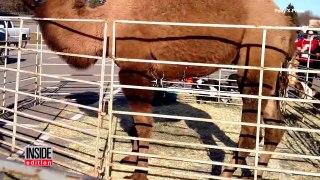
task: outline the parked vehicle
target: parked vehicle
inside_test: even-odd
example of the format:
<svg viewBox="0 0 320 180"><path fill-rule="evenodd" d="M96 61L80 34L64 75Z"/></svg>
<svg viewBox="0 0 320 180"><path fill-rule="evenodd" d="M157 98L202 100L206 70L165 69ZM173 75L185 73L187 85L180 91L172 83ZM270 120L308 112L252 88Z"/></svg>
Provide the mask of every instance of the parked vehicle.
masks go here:
<svg viewBox="0 0 320 180"><path fill-rule="evenodd" d="M199 78L192 78L192 89L197 90L204 90L210 92L210 94L198 94L196 95L196 99L197 103L206 102L210 102L210 101L214 102L218 102L220 97L221 102L226 103L230 103L232 100L232 98L228 96L219 96L219 91L222 92L226 92L230 93L238 91L237 88L237 83L235 82L237 78L237 74L231 74L227 76L227 81L222 82L211 78L203 78L205 77Z"/></svg>
<svg viewBox="0 0 320 180"><path fill-rule="evenodd" d="M0 42L6 42L6 36L9 43L9 45L13 45L18 46L19 40L20 28L16 28L11 20L7 19L0 19ZM30 29L28 28L23 28L21 29L22 33L22 47L26 47L28 39L29 41L30 39Z"/></svg>

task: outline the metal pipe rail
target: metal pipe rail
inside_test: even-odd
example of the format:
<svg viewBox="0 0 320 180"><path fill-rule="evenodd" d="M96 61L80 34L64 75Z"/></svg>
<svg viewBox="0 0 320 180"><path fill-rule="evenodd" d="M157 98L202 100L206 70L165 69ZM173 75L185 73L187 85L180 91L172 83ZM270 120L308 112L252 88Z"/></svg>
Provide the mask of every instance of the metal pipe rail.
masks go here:
<svg viewBox="0 0 320 180"><path fill-rule="evenodd" d="M54 63L44 63L41 65L46 66L70 66L68 64ZM101 66L102 64L97 63L92 66ZM111 64L107 64L104 66L109 67L110 66L111 68ZM111 62L111 60L109 60L106 62Z"/></svg>
<svg viewBox="0 0 320 180"><path fill-rule="evenodd" d="M95 111L98 111L98 108L96 108L92 107L79 104L73 103L72 103L65 101L60 100L47 97L31 94L19 91L15 91L10 89L4 88L0 88L0 90L11 92L16 94L28 96L37 98L51 101L55 102L59 102L64 104L73 106L82 108Z"/></svg>
<svg viewBox="0 0 320 180"><path fill-rule="evenodd" d="M238 89L238 86L232 86L224 85L220 85L206 84L200 84L202 86L212 87L216 87L231 88ZM189 85L199 85L195 83L194 83L189 83ZM229 91L224 91L220 90L220 92L231 92ZM211 90L207 90L205 91L209 91ZM165 80L164 82L166 82ZM238 91L237 93L239 93Z"/></svg>
<svg viewBox="0 0 320 180"><path fill-rule="evenodd" d="M33 76L30 77L22 78L21 77L20 82L31 80L37 77L31 77ZM6 85L10 84L14 84L17 82L15 81L9 81L11 82L6 82ZM0 84L0 85L4 85L5 84ZM30 84L29 83L29 85L30 85ZM20 87L21 87L21 86L20 85Z"/></svg>
<svg viewBox="0 0 320 180"><path fill-rule="evenodd" d="M153 143L166 144L182 146L196 147L203 148L216 149L220 150L235 151L242 152L255 153L259 151L260 154L268 154L282 156L295 157L309 159L320 160L320 157L318 156L307 155L297 154L287 153L273 152L260 150L239 148L234 147L230 147L226 146L227 147L223 147L216 145L212 145L193 143L181 142L166 140L155 139L143 138L132 137L116 135L114 135L111 137L116 139L131 140L139 140L148 142Z"/></svg>
<svg viewBox="0 0 320 180"><path fill-rule="evenodd" d="M91 149L95 149L95 148L90 146L86 144L80 143L76 141L69 139L64 138L57 135L54 135L54 134L39 130L35 129L31 127L26 126L21 124L15 124L10 121L8 121L4 119L0 118L0 122L2 122L6 123L6 125L19 127L24 129L31 130L38 133L50 136L51 137L53 137L70 143L77 144L77 145Z"/></svg>
<svg viewBox="0 0 320 180"><path fill-rule="evenodd" d="M252 98L259 99L259 98L267 100L269 99L271 100L290 101L302 102L311 103L320 103L320 100L314 100L302 99L284 98L278 97L266 96L260 95L262 96L256 95L239 94L233 93L224 93L220 92L220 95L228 96L229 97L248 98ZM115 85L112 87L121 88L134 89L149 90L164 91L173 92L192 93L196 94L197 93L205 94L210 95L210 92L206 91L200 91L185 89L167 88L148 87L140 86L122 85Z"/></svg>
<svg viewBox="0 0 320 180"><path fill-rule="evenodd" d="M248 29L275 30L307 30L320 31L320 28L314 28L309 27L307 28L303 27L299 27L279 26L266 26L248 25L244 25L224 24L210 24L194 23L190 23L170 22L165 22L147 21L143 21L125 20L116 20L115 19L114 24L119 23L128 24L132 24L151 25L156 25L171 26L175 26L194 27L202 27L221 28L239 28Z"/></svg>
<svg viewBox="0 0 320 180"><path fill-rule="evenodd" d="M170 60L170 61L157 60L145 59L135 59L119 58L115 58L114 61L129 62L149 63L158 64L174 65L189 66L209 67L226 68L242 69L268 71L290 72L304 72L311 73L315 74L320 73L320 70L310 70L292 69L276 68L272 67L254 66L245 66L235 65L217 64L199 63L183 62Z"/></svg>
<svg viewBox="0 0 320 180"><path fill-rule="evenodd" d="M112 152L116 154L128 155L141 156L151 158L163 159L176 161L187 162L197 163L202 164L206 164L223 166L227 166L240 168L254 170L261 170L265 171L278 172L290 174L303 175L318 177L320 177L320 174L315 172L316 173L299 171L291 170L280 169L270 168L266 168L259 166L254 166L244 165L225 163L217 162L213 161L201 160L195 160L186 158L174 157L173 157L158 155L144 153L126 152L114 150ZM138 166L137 169L140 169Z"/></svg>
<svg viewBox="0 0 320 180"><path fill-rule="evenodd" d="M163 168L161 168L161 172L160 176L163 173L170 178L179 178L183 177L183 179L189 179L187 178L196 179L210 179L229 180L241 180L241 179L233 177L229 178L225 178L220 176L213 175L209 175L197 173L189 172L188 171L182 172L175 171L169 170L163 172ZM114 168L125 168L125 169L134 171L135 169L139 170L148 171L149 174L152 175L156 176L159 174L160 168L156 167L152 167L146 168L135 166L128 165L116 163L108 163L107 165ZM119 179L117 178L111 177L113 178L111 179Z"/></svg>
<svg viewBox="0 0 320 180"><path fill-rule="evenodd" d="M28 65L26 66L21 66L21 69L26 68L32 67L36 67L36 65Z"/></svg>
<svg viewBox="0 0 320 180"><path fill-rule="evenodd" d="M131 112L123 111L113 111L113 114L126 115L132 115L141 116L158 118L175 119L179 120L180 119L184 119L185 121L189 121L208 122L213 123L213 122L217 123L221 123L235 125L249 126L253 127L264 128L268 128L279 129L296 131L305 132L316 133L320 133L320 129L314 129L302 128L290 127L271 125L264 124L248 123L243 122L225 121L217 120L205 118L200 118L181 116L165 115L161 114L157 114L153 113L154 114L146 113Z"/></svg>
<svg viewBox="0 0 320 180"><path fill-rule="evenodd" d="M38 116L36 116L26 113L18 111L15 112L16 113L21 116L25 116L26 117L31 118L38 121L43 122L60 127L65 128L69 130L72 130L76 132L79 132L92 137L96 137L96 134L92 133L89 132L76 127L65 124L50 120L51 119L42 118ZM14 113L14 111L14 110L2 107L0 107L0 109L6 110L6 111ZM107 139L107 137L103 137L101 138ZM19 126L19 124L16 125Z"/></svg>
<svg viewBox="0 0 320 180"><path fill-rule="evenodd" d="M93 56L80 54L68 53L59 52L48 50L41 50L26 48L9 47L7 47L7 49L12 50L20 50L32 52L39 53L51 54L56 55L68 56L75 57L81 57L85 58L96 59L100 60L103 59L99 56Z"/></svg>
<svg viewBox="0 0 320 180"><path fill-rule="evenodd" d="M23 70L19 70L12 68L6 68L0 67L0 69L1 69L14 72L19 72L29 74L45 77L55 78L57 79L70 81L84 83L92 85L98 85L96 86L101 85L97 82L87 81L83 80L75 79L64 77L62 77L54 75L50 75L41 73L37 73L29 71Z"/></svg>
<svg viewBox="0 0 320 180"><path fill-rule="evenodd" d="M97 77L102 77L98 74L52 74L50 75L61 77L82 77L89 76L92 77L90 76ZM111 74L106 74L105 77L107 76L111 76ZM97 82L99 82L98 80Z"/></svg>
<svg viewBox="0 0 320 180"><path fill-rule="evenodd" d="M77 19L73 18L75 19L61 18L44 18L28 17L16 17L12 16L12 18L10 15L10 19L15 19L20 21L23 20L28 20L45 21L53 21L70 22L83 22L92 23L96 22L105 23L106 21L107 20L95 19ZM8 19L8 17L6 16L0 16L0 19Z"/></svg>

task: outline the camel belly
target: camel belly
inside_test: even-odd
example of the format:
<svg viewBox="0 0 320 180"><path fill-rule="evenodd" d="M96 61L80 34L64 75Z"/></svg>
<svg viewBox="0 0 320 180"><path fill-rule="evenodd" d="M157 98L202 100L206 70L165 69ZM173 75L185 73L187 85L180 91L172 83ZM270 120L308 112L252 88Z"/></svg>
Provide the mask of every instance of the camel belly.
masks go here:
<svg viewBox="0 0 320 180"><path fill-rule="evenodd" d="M216 64L229 64L233 61L237 54L238 50L237 46L229 43L222 42L211 40L186 40L184 41L178 41L168 42L154 43L152 51L153 56L158 60L170 61L187 62L199 63ZM159 72L164 74L168 78L182 77L204 76L212 73L219 69L215 67L193 66L173 65L157 64L159 65L154 65L154 69Z"/></svg>
<svg viewBox="0 0 320 180"><path fill-rule="evenodd" d="M129 41L125 41L118 43L117 50L117 57L124 58L143 59L180 62L205 63L210 64L231 64L238 52L238 45L215 40L183 39L184 40L161 41L149 42ZM215 67L208 67L188 65L174 65L150 63L139 63L117 62L118 66L122 69L128 69L146 73L152 77L168 79L178 79L186 77L203 76L210 74L219 69Z"/></svg>

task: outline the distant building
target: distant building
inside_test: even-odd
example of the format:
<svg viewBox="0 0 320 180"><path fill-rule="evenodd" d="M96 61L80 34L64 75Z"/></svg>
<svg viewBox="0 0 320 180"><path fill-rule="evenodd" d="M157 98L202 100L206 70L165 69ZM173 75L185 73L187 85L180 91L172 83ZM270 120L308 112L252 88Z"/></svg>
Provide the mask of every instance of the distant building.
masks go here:
<svg viewBox="0 0 320 180"><path fill-rule="evenodd" d="M309 21L309 27L318 27L316 28L320 27L320 19L312 19L310 20Z"/></svg>

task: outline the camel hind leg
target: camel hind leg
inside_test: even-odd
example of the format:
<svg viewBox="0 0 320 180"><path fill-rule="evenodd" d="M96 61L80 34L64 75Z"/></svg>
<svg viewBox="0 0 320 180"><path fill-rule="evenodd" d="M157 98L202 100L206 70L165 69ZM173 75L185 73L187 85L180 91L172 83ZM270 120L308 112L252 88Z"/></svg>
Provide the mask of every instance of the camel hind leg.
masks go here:
<svg viewBox="0 0 320 180"><path fill-rule="evenodd" d="M128 89L124 88L123 91L127 99L130 108L132 112L147 113L152 113L152 105L153 91L148 90ZM134 115L133 118L134 128L133 130L136 137L143 138L150 138L152 133L153 127L153 118L151 117L142 116ZM146 76L138 72L128 71L123 71L123 70L119 72L119 77L120 83L124 85L147 86L151 86L151 80ZM124 158L120 163L128 163L137 165L138 167L142 167L146 168L148 165L148 161L147 157L130 155ZM148 153L149 146L149 142L143 141L139 141L133 140L132 152L144 153L144 154ZM143 180L147 179L147 171L141 170L135 170L134 174L126 178L137 180Z"/></svg>
<svg viewBox="0 0 320 180"><path fill-rule="evenodd" d="M267 101L266 106L263 112L263 119L264 123L269 125L284 126L285 124L282 115L280 111L279 101L271 100L265 100ZM265 128L265 132L264 143L263 151L267 151L274 152L276 148L280 142L285 132L285 130L281 129L269 128ZM271 158L271 154L260 154L258 165L266 167L268 163ZM258 171L258 177L262 177L263 171Z"/></svg>
<svg viewBox="0 0 320 180"><path fill-rule="evenodd" d="M239 148L250 149L254 149L256 144L256 138L257 128L252 126L248 126L242 125L237 146ZM243 98L243 102L242 113L241 122L250 123L256 123L257 121L258 104L258 100L257 99L247 98ZM251 153L247 152L235 151L233 157L231 161L231 164L235 164L244 165L246 164L246 160L247 156ZM221 175L221 176L226 177L232 177L233 173L235 172L237 168L235 167L225 167ZM258 93L258 88L248 87L244 87L244 89L243 93L245 94L249 94L253 95ZM260 133L260 142L262 138L261 130Z"/></svg>
<svg viewBox="0 0 320 180"><path fill-rule="evenodd" d="M262 112L261 117L261 123L264 122L268 124L273 124L282 125L282 119L279 106L276 101L272 100L262 100L261 108ZM250 71L248 70L245 74L245 79L241 79L241 85L240 90L242 94L258 95L259 89L259 76L255 76L260 73L257 71ZM248 126L242 125L238 143L237 147L247 149L254 149L256 145L257 128L252 126ZM241 121L248 123L257 123L258 103L258 99L252 98L243 98L243 102L242 117ZM277 129L265 128L265 137L264 150L269 151L274 151L281 139L283 135L284 131ZM278 78L278 72L265 72L264 75L262 94L265 96L274 96L276 91L276 82ZM246 164L246 158L251 153L245 152L241 152L235 151L233 157L231 164ZM270 155L261 154L259 160L259 165L267 166L268 162L271 157ZM236 169L235 167L225 167L225 168L222 174L223 177L231 177ZM262 177L262 171L258 171L258 177ZM261 131L260 129L259 144L262 139Z"/></svg>

